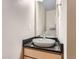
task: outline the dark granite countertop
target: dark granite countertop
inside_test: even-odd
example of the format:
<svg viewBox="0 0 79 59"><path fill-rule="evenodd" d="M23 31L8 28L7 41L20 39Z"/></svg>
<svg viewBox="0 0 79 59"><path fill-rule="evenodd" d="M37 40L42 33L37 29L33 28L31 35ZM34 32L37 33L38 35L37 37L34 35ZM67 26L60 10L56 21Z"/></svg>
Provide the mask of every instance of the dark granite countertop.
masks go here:
<svg viewBox="0 0 79 59"><path fill-rule="evenodd" d="M33 45L32 40L36 38L43 38L41 37L31 37L33 38L24 39L23 42L23 47L26 48L31 48L39 50L47 51L52 53L52 52L56 53L60 53L58 54L63 53L63 44L61 44L57 38L50 38L48 39L52 39L56 41L56 43L54 47L44 48L38 47ZM46 38L48 38L47 36Z"/></svg>

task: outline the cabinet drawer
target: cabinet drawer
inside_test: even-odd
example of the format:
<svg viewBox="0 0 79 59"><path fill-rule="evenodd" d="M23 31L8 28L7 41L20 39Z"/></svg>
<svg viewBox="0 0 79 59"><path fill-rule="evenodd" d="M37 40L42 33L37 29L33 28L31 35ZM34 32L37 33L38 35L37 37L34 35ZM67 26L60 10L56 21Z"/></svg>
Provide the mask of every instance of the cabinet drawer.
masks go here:
<svg viewBox="0 0 79 59"><path fill-rule="evenodd" d="M53 54L45 52L34 50L35 49L24 48L24 55L25 55L37 58L38 59L61 59L61 55Z"/></svg>
<svg viewBox="0 0 79 59"><path fill-rule="evenodd" d="M24 59L34 59L29 57L28 57L24 57Z"/></svg>

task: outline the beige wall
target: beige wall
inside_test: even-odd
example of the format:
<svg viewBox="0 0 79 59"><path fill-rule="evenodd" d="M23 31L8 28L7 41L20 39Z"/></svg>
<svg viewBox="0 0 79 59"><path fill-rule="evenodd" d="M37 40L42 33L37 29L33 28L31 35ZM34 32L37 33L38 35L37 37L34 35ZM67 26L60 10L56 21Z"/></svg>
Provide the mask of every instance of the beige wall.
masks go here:
<svg viewBox="0 0 79 59"><path fill-rule="evenodd" d="M67 59L67 0L62 0L62 5L60 6L60 10L59 14L60 18L58 22L59 22L58 25L59 23L58 27L59 25L58 29L59 27L58 32L58 37L60 41L60 42L64 44L64 59Z"/></svg>
<svg viewBox="0 0 79 59"><path fill-rule="evenodd" d="M65 59L67 59L67 0L61 0L62 5L57 7L56 11L57 9L57 18L56 25L58 26L56 26L58 38L59 38L60 42L64 44L64 55ZM57 3L58 3L58 2L57 1ZM59 10L59 11L58 12L58 10ZM59 17L58 18L58 16L59 16Z"/></svg>
<svg viewBox="0 0 79 59"><path fill-rule="evenodd" d="M3 48L2 46L3 50L3 59L20 59L21 50L22 46L22 42L23 38L28 38L34 36L34 0L21 0L23 1L19 0L3 0L3 8L2 6L3 12L3 16L2 14L3 18L3 35L2 33L3 37ZM22 2L17 2L20 1Z"/></svg>

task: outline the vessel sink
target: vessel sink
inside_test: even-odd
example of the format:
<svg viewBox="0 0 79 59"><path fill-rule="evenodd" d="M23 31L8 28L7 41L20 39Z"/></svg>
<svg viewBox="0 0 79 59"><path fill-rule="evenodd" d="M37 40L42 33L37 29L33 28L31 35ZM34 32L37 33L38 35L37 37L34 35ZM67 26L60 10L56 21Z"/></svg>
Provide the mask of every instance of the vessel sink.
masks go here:
<svg viewBox="0 0 79 59"><path fill-rule="evenodd" d="M42 38L35 38L37 39L33 39L32 41L34 44L35 45L39 47L49 47L54 46L55 42L55 40L51 39L44 38L46 39Z"/></svg>

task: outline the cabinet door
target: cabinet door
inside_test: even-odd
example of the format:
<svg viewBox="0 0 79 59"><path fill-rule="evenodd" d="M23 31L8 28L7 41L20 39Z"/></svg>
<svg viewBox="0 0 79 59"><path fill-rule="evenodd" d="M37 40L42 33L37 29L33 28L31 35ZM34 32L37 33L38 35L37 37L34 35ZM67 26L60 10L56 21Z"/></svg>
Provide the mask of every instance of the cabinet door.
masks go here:
<svg viewBox="0 0 79 59"><path fill-rule="evenodd" d="M61 59L61 55L53 54L49 53L36 50L32 49L24 48L24 55L36 58L37 59Z"/></svg>
<svg viewBox="0 0 79 59"><path fill-rule="evenodd" d="M24 57L24 59L34 59L29 57L28 57Z"/></svg>

